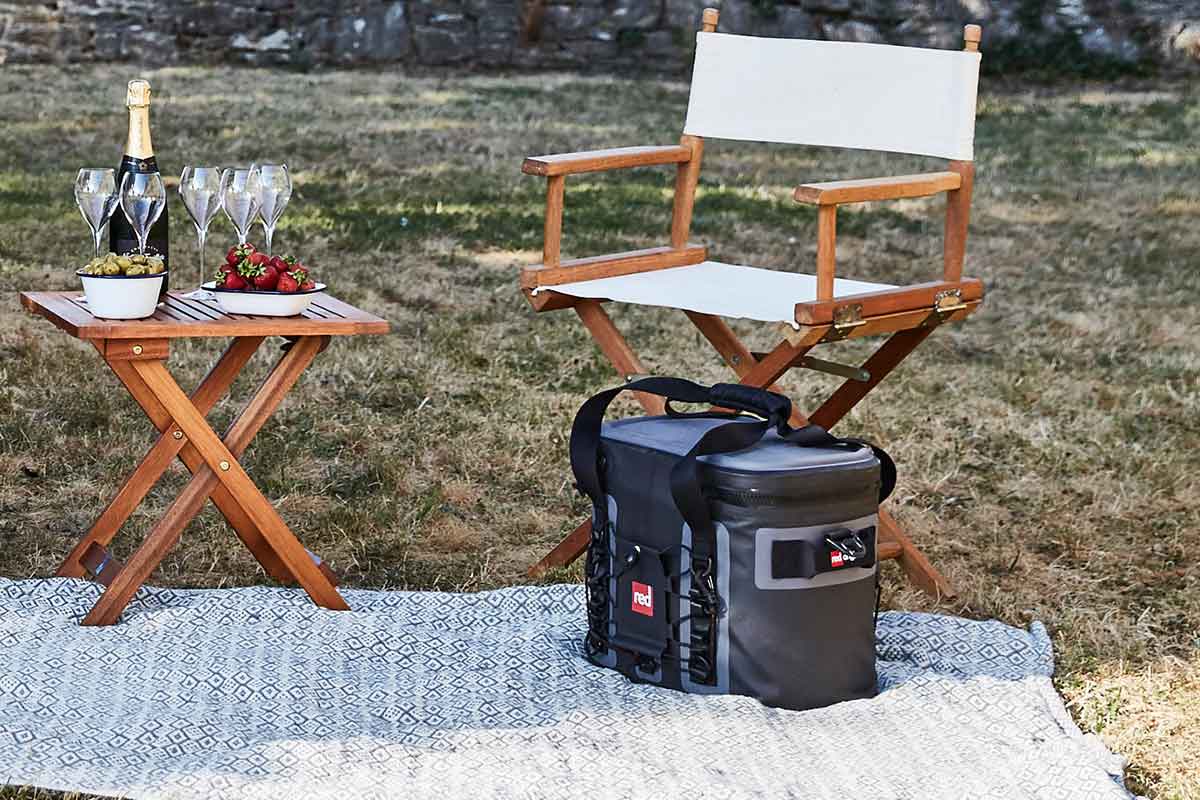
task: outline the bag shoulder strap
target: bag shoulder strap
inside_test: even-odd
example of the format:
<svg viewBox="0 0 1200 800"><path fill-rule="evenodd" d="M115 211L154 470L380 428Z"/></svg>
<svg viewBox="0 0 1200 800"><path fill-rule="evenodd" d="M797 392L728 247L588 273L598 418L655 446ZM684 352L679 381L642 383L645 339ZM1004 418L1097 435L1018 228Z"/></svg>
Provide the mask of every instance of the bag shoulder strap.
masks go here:
<svg viewBox="0 0 1200 800"><path fill-rule="evenodd" d="M837 438L815 424L794 430L787 424L791 414L791 401L781 394L739 384L718 384L708 387L684 379L652 377L638 380L596 394L582 405L574 420L570 440L570 459L578 489L591 499L598 521L604 521L607 510L600 473L599 454L603 418L609 405L622 391L641 391L679 402L707 404L754 414L761 418L758 422L738 414L730 415L730 421L707 431L673 468L670 481L672 496L678 510L696 537L712 543L715 530L701 486L698 461L702 456L739 451L755 445L773 427L785 441L803 447L844 447L849 444L871 447L881 465L880 503L890 494L895 484L896 472L894 463L885 451L868 442Z"/></svg>

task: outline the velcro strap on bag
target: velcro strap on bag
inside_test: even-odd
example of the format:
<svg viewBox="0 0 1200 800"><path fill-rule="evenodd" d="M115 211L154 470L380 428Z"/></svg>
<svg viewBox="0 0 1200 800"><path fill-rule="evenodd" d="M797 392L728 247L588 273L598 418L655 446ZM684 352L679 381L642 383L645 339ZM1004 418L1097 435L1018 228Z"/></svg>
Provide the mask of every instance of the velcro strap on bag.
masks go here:
<svg viewBox="0 0 1200 800"><path fill-rule="evenodd" d="M869 568L876 563L876 528L873 526L855 531L843 529L828 532L819 543L806 540L777 540L772 542L771 557L771 578L776 580L797 578L810 579L820 574L837 571L851 567Z"/></svg>

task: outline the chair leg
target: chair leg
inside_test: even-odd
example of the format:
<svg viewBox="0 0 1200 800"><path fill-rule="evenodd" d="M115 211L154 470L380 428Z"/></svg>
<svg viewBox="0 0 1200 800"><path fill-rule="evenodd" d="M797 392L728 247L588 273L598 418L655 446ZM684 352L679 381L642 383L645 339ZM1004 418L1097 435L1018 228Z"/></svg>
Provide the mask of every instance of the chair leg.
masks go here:
<svg viewBox="0 0 1200 800"><path fill-rule="evenodd" d="M621 376L627 380L634 376L647 374L645 368L598 301L592 300L580 300L575 307L576 312L595 340L603 353ZM649 415L659 415L665 413L665 402L662 398L641 392L633 392L636 398Z"/></svg>
<svg viewBox="0 0 1200 800"><path fill-rule="evenodd" d="M592 524L590 519L582 523L539 561L527 570L527 576L534 578L540 577L552 568L564 567L572 563L586 552L592 534Z"/></svg>
<svg viewBox="0 0 1200 800"><path fill-rule="evenodd" d="M956 596L949 583L903 531L897 522L886 509L881 508L879 512L880 537L882 541L881 547L894 543L899 544L900 552L896 558L909 581L936 600L951 598Z"/></svg>
<svg viewBox="0 0 1200 800"><path fill-rule="evenodd" d="M869 381L847 380L809 417L812 422L828 430L848 413L921 343L933 330L933 326L900 331L892 335L861 367L870 374Z"/></svg>
<svg viewBox="0 0 1200 800"><path fill-rule="evenodd" d="M740 340L728 325L721 318L696 312L686 311L688 318L717 351L743 383L760 365L760 361ZM808 418L794 408L789 421L794 427L802 427L808 424ZM785 341L780 347L786 347L789 354L800 353L791 359L789 366L804 355ZM772 380L764 383L764 388L781 393L785 393Z"/></svg>

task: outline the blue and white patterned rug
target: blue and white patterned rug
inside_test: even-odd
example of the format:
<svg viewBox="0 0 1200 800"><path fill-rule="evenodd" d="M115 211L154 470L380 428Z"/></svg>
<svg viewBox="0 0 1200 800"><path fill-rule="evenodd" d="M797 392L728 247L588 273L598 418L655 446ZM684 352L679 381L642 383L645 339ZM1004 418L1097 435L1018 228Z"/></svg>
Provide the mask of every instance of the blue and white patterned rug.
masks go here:
<svg viewBox="0 0 1200 800"><path fill-rule="evenodd" d="M1121 761L1075 727L1049 681L1053 666L1050 642L1040 623L1027 632L996 623L912 613L884 613L879 624L880 696L808 712L775 711L747 698L693 696L629 683L617 674L590 666L581 656L582 592L575 586L523 587L472 595L346 591L353 613L319 611L300 591L270 588L192 591L144 590L117 627L80 629L76 622L97 597L97 586L73 580L0 581L0 782L141 798L665 798L909 798L923 800L942 798L1129 798L1121 783Z"/></svg>

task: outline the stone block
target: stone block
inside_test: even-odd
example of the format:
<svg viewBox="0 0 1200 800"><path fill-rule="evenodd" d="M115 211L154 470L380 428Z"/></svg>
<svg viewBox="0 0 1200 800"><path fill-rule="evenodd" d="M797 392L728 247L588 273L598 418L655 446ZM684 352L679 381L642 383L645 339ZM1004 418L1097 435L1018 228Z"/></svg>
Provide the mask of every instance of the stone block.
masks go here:
<svg viewBox="0 0 1200 800"><path fill-rule="evenodd" d="M605 24L609 19L609 15L603 8L596 6L575 6L556 4L544 7L542 22L542 40L547 41L560 41L587 38L599 27Z"/></svg>
<svg viewBox="0 0 1200 800"><path fill-rule="evenodd" d="M776 18L773 23L773 36L784 38L794 38L813 39L820 38L820 28L811 15L801 8L792 6L780 6L777 11Z"/></svg>
<svg viewBox="0 0 1200 800"><path fill-rule="evenodd" d="M1173 62L1184 63L1200 64L1200 19L1194 22L1183 21L1176 22L1167 29L1163 38L1163 49L1165 57Z"/></svg>
<svg viewBox="0 0 1200 800"><path fill-rule="evenodd" d="M661 13L661 7L659 3L651 0L618 0L611 12L611 22L618 30L650 30L657 26Z"/></svg>
<svg viewBox="0 0 1200 800"><path fill-rule="evenodd" d="M825 37L830 40L835 41L867 43L883 43L884 38L878 28L871 24L855 20L847 20L839 22L827 22L824 26Z"/></svg>
<svg viewBox="0 0 1200 800"><path fill-rule="evenodd" d="M417 59L420 63L428 65L441 65L468 62L473 56L476 38L474 28L463 19L451 24L418 25L413 28L413 43Z"/></svg>

